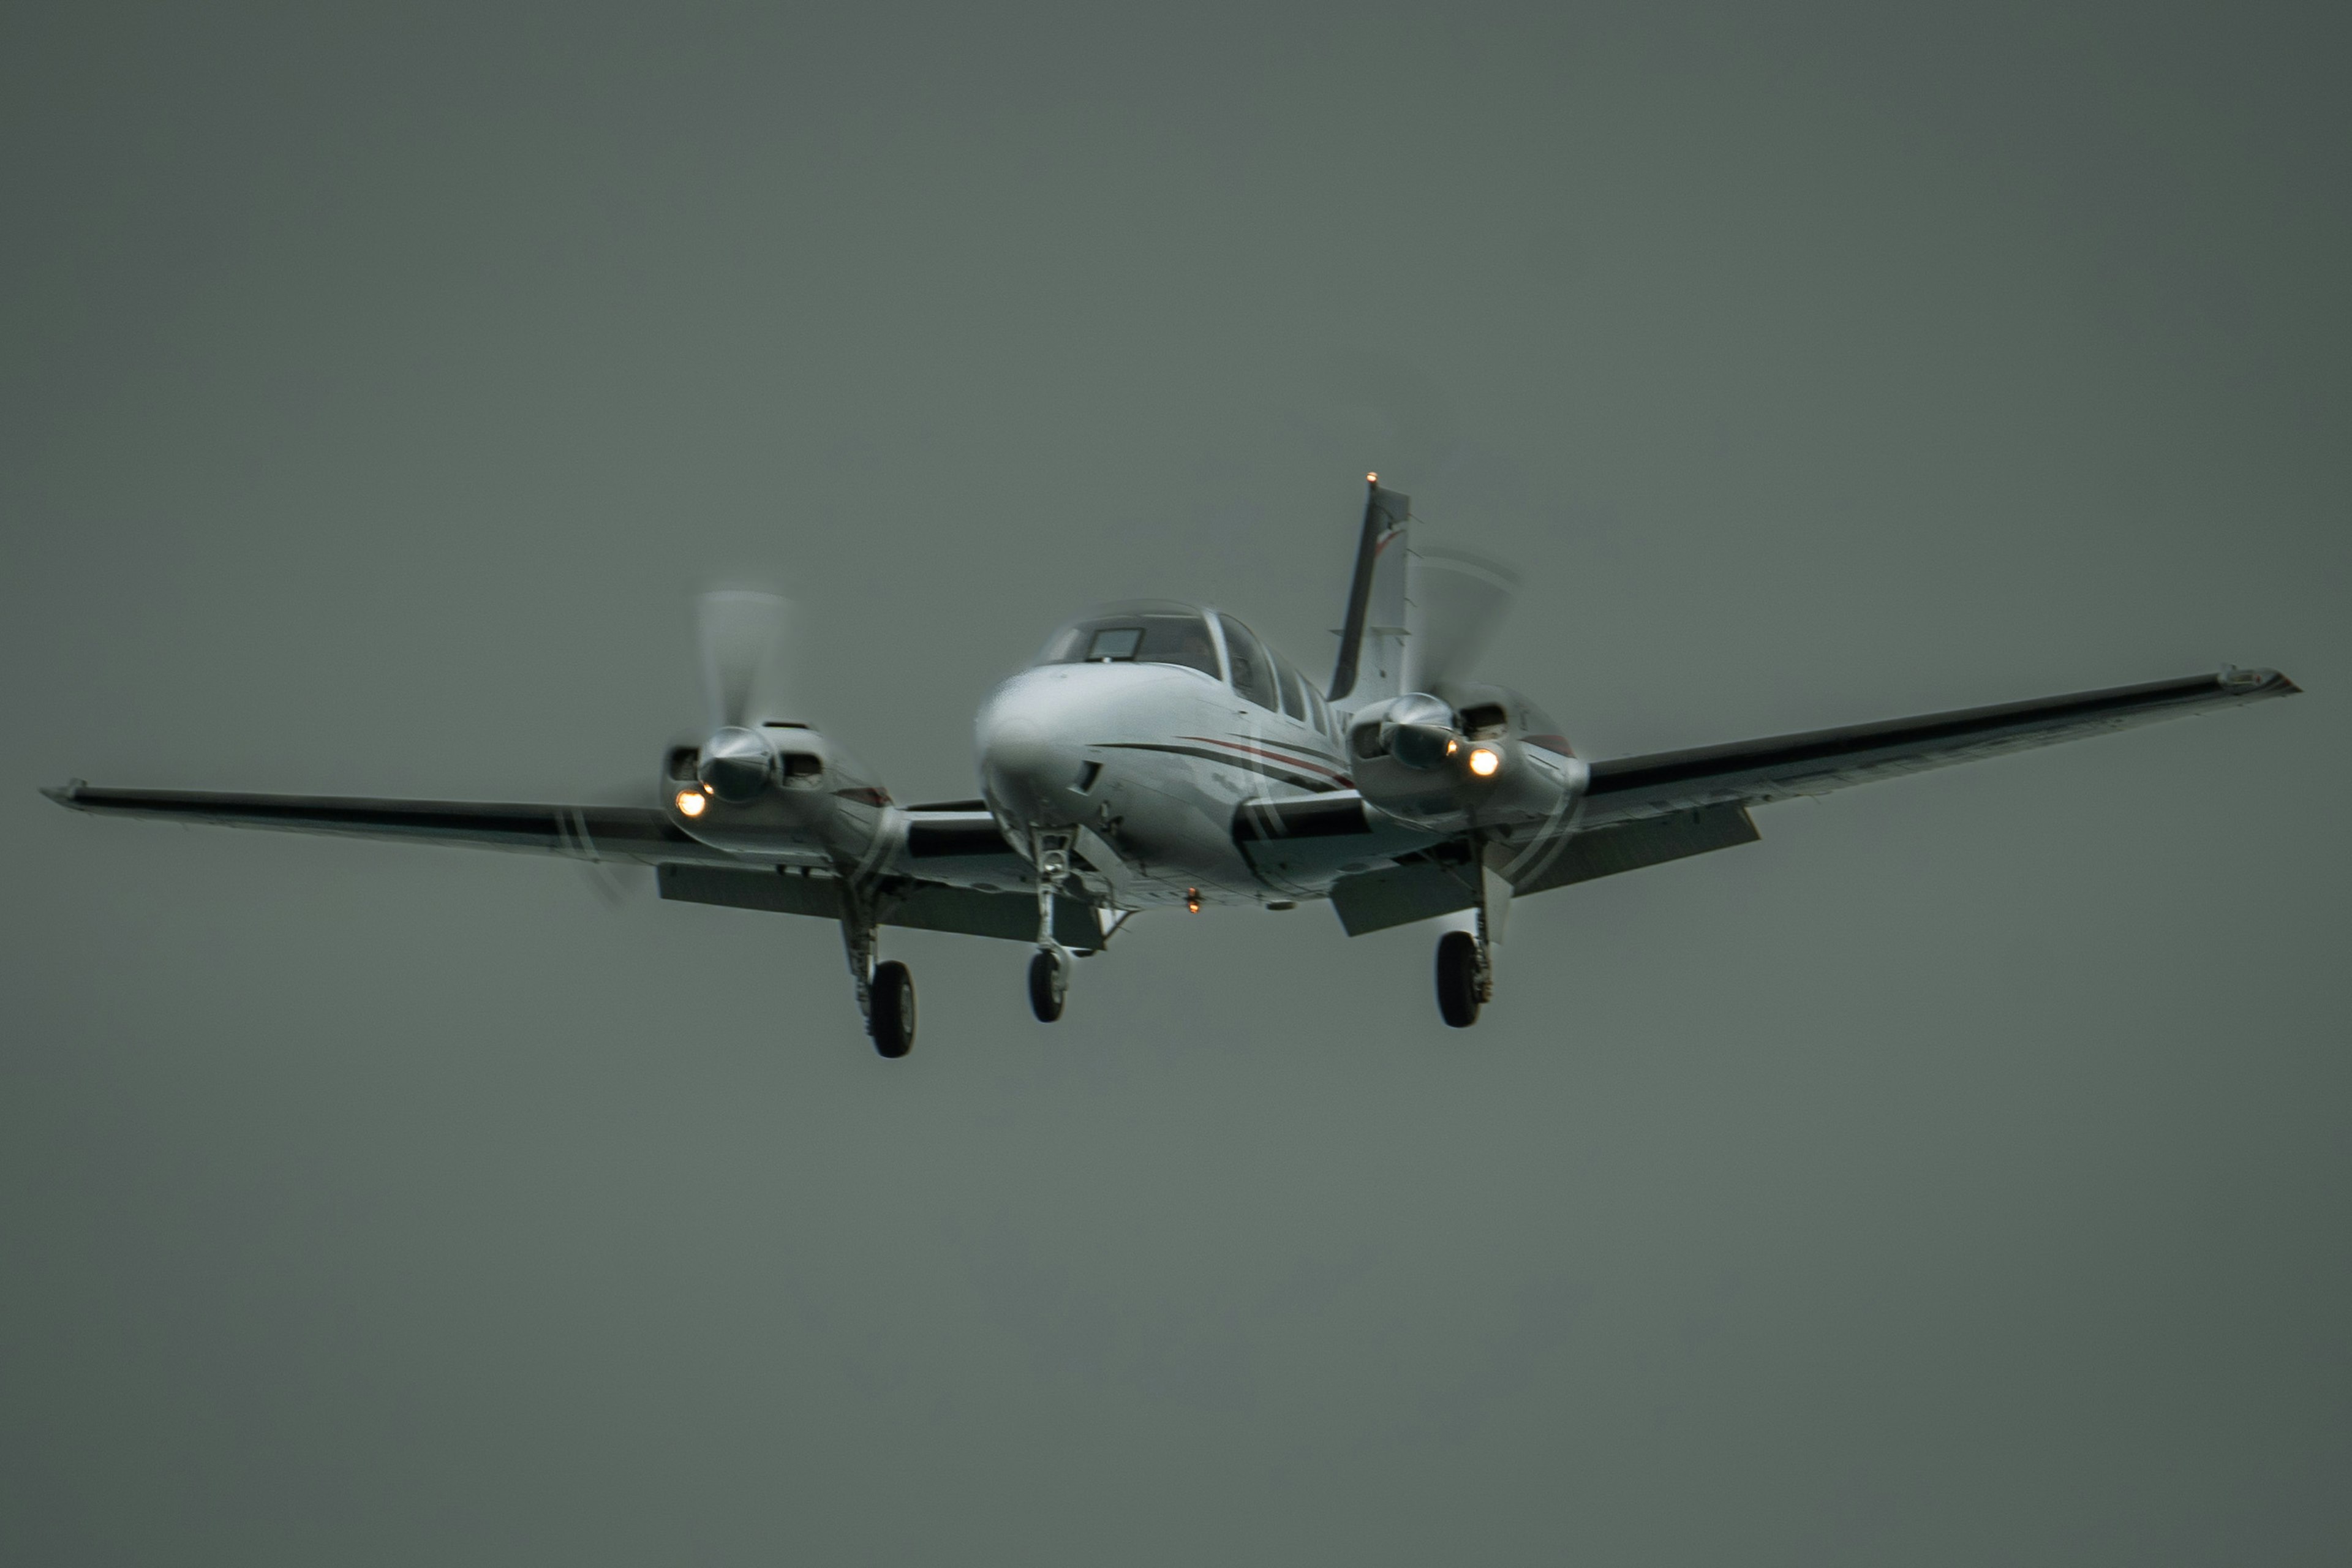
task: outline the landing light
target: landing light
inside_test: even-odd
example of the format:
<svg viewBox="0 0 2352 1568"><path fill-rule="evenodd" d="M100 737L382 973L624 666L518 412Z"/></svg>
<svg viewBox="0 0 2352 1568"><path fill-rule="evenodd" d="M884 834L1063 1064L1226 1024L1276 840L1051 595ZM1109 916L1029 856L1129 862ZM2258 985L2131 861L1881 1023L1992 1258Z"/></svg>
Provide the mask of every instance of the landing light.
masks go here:
<svg viewBox="0 0 2352 1568"><path fill-rule="evenodd" d="M1500 755L1493 750L1486 747L1477 747L1471 751L1468 760L1468 766L1474 774L1482 778L1490 777L1496 773L1501 763Z"/></svg>
<svg viewBox="0 0 2352 1568"><path fill-rule="evenodd" d="M675 805L680 814L690 818L698 816L705 809L708 803L705 795L698 790L680 790L675 797Z"/></svg>
<svg viewBox="0 0 2352 1568"><path fill-rule="evenodd" d="M1188 912L1198 913L1202 908L1198 888L1187 888L1185 902Z"/></svg>

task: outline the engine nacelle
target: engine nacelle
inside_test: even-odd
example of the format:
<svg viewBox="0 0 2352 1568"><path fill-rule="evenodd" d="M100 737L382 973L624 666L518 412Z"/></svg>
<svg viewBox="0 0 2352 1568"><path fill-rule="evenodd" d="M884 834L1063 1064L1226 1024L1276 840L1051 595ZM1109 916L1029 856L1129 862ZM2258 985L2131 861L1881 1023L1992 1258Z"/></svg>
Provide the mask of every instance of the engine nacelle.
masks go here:
<svg viewBox="0 0 2352 1568"><path fill-rule="evenodd" d="M673 825L702 844L781 865L832 866L865 863L897 818L887 792L847 750L802 724L721 727L700 747L677 747L668 755L662 783L664 807Z"/></svg>
<svg viewBox="0 0 2352 1568"><path fill-rule="evenodd" d="M1401 823L1431 832L1455 832L1475 827L1516 827L1559 821L1573 809L1589 779L1589 766L1570 754L1551 723L1517 694L1494 688L1448 689L1454 702L1429 693L1409 693L1368 706L1355 713L1348 734L1352 776L1367 805Z"/></svg>

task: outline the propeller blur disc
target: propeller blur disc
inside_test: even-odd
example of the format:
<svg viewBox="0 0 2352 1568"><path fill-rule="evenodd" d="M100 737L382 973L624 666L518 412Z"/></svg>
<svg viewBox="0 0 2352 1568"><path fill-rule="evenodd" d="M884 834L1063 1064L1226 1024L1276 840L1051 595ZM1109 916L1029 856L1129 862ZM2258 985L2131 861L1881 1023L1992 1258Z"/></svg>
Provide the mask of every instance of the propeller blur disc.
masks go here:
<svg viewBox="0 0 2352 1568"><path fill-rule="evenodd" d="M696 606L707 721L710 730L742 729L764 718L796 717L770 710L783 700L783 666L790 619L789 603L773 594L746 590L723 590L703 595Z"/></svg>
<svg viewBox="0 0 2352 1568"><path fill-rule="evenodd" d="M1416 549L1410 562L1409 595L1413 635L1408 642L1409 684L1423 689L1440 689L1448 682L1466 679L1507 618L1520 579L1506 563L1464 551L1443 549Z"/></svg>

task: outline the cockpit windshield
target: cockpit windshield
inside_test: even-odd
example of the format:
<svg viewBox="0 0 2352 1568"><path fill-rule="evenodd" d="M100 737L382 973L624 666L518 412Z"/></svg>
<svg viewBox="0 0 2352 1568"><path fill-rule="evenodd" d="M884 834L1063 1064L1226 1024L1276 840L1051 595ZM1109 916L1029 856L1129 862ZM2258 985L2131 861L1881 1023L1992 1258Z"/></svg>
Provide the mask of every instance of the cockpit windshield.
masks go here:
<svg viewBox="0 0 2352 1568"><path fill-rule="evenodd" d="M1194 608L1173 603L1151 602L1108 606L1061 628L1051 637L1034 663L1134 662L1180 665L1222 679L1213 641L1203 616Z"/></svg>

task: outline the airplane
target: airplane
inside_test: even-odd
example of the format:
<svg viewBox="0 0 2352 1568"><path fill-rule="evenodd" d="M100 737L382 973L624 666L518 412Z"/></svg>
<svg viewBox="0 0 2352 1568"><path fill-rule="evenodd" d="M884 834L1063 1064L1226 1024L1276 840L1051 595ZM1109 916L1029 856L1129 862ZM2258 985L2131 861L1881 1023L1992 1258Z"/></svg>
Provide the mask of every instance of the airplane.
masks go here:
<svg viewBox="0 0 2352 1568"><path fill-rule="evenodd" d="M1329 902L1349 936L1450 916L1434 951L1437 1008L1445 1026L1469 1027L1493 996L1496 954L1516 898L1758 840L1752 807L2156 721L2298 693L2276 670L2242 669L1680 751L1586 761L1528 697L1471 678L1517 584L1507 567L1457 552L1412 548L1411 501L1370 474L1333 674L1321 689L1230 612L1171 600L1115 603L1057 627L1031 665L992 690L975 718L979 797L902 807L845 745L814 725L778 669L788 607L773 596L738 591L705 595L698 611L708 726L699 743L671 746L659 767L658 804L631 807L106 789L78 781L43 794L79 812L509 850L653 867L661 898L836 921L868 1038L882 1058L906 1058L916 1037L916 993L906 963L877 959L885 928L927 929L1029 943L1028 999L1039 1022L1061 1019L1076 961L1102 953L1141 911Z"/></svg>

